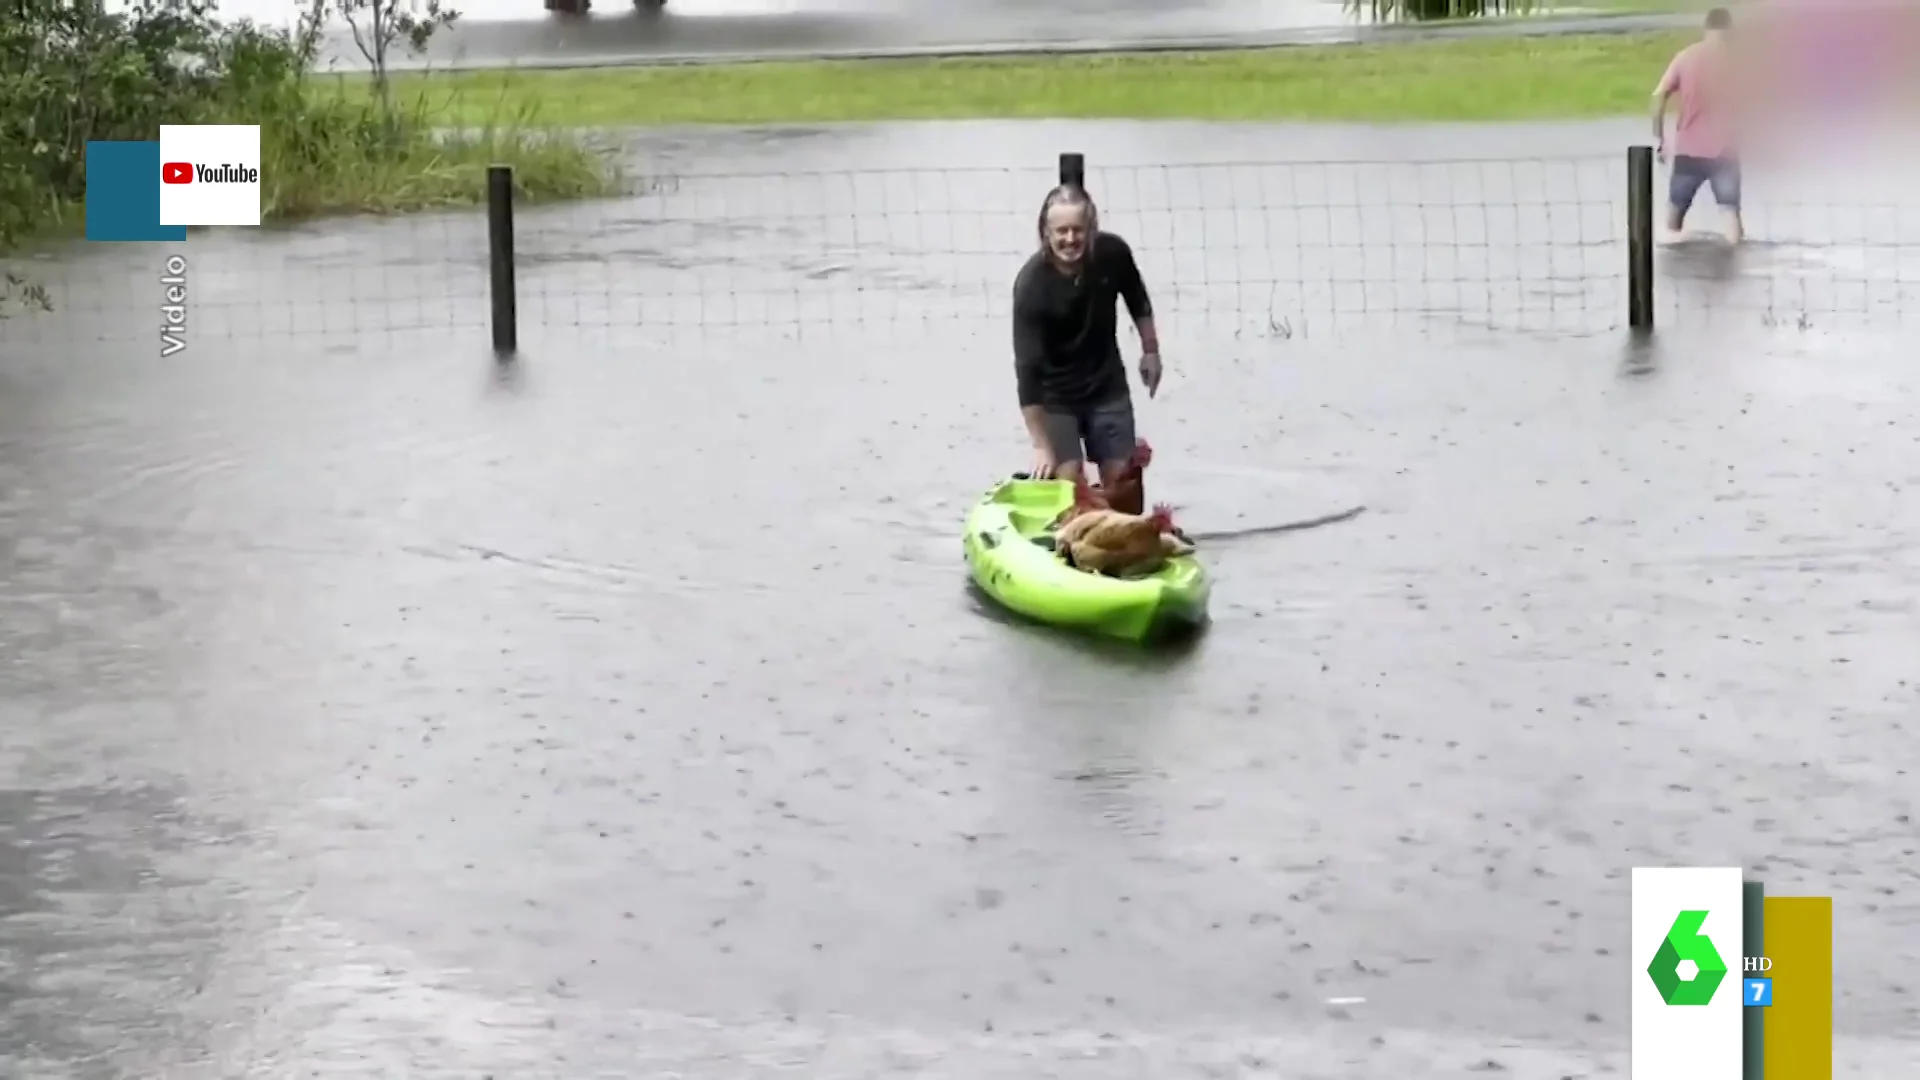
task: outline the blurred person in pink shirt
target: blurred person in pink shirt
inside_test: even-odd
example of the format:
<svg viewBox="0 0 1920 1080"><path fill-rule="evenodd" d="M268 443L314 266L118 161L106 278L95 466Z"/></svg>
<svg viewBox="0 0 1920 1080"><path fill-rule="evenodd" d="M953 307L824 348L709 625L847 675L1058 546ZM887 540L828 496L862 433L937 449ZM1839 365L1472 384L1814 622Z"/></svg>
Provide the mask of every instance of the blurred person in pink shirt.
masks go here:
<svg viewBox="0 0 1920 1080"><path fill-rule="evenodd" d="M1673 134L1669 192L1668 232L1679 234L1689 209L1703 184L1710 187L1715 200L1728 217L1730 240L1739 244L1744 233L1741 205L1741 173L1736 143L1734 58L1728 40L1732 24L1730 13L1722 7L1707 12L1703 39L1682 49L1674 56L1654 92L1653 123L1660 159L1668 159L1666 115L1675 98L1679 99Z"/></svg>

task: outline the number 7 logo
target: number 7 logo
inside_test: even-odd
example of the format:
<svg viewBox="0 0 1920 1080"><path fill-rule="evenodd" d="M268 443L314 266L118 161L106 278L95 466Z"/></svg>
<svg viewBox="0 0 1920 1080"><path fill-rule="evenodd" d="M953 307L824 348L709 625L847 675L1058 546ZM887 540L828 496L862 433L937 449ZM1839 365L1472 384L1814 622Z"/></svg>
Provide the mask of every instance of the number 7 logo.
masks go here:
<svg viewBox="0 0 1920 1080"><path fill-rule="evenodd" d="M1771 1007L1773 994L1772 979L1768 978L1750 978L1743 980L1744 1004L1748 1007Z"/></svg>

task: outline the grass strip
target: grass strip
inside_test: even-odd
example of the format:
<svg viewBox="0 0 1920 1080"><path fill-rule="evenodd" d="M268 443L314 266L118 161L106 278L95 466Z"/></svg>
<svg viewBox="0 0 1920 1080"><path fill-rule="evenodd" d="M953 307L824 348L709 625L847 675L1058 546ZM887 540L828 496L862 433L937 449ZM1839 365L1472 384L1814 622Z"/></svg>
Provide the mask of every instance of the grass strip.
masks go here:
<svg viewBox="0 0 1920 1080"><path fill-rule="evenodd" d="M1641 113L1653 85L1674 51L1696 35L1678 32L1475 38L1362 46L1290 47L1247 51L939 59L782 62L594 69L419 73L396 77L396 93L447 122L481 125L502 113L529 112L548 125L578 127L1038 118L1444 122L1585 118ZM364 76L336 75L330 92L364 92Z"/></svg>

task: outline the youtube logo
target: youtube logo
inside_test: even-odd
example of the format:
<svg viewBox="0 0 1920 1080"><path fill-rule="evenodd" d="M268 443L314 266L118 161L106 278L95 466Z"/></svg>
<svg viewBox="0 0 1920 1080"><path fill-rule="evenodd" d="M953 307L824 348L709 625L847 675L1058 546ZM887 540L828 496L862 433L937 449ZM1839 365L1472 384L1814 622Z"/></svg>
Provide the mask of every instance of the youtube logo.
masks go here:
<svg viewBox="0 0 1920 1080"><path fill-rule="evenodd" d="M258 125L162 125L158 145L144 161L142 201L158 196L160 226L167 227L258 226L261 219L261 160L260 133ZM151 179L157 165L160 175L158 185Z"/></svg>

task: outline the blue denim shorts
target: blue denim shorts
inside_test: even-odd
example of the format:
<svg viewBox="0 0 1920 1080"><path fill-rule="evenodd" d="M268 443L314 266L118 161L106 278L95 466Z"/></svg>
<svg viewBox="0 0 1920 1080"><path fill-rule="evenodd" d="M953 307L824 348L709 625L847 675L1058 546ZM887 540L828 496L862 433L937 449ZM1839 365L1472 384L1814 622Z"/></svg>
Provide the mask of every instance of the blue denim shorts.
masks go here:
<svg viewBox="0 0 1920 1080"><path fill-rule="evenodd" d="M1097 465L1127 459L1134 453L1136 442L1135 419L1130 397L1124 396L1092 406L1073 409L1047 409L1046 430L1055 460L1062 465L1083 461L1083 445L1086 458Z"/></svg>
<svg viewBox="0 0 1920 1080"><path fill-rule="evenodd" d="M1732 158L1705 158L1677 155L1672 160L1669 196L1672 206L1684 212L1689 208L1703 185L1709 185L1718 206L1733 210L1739 209L1741 201L1741 173L1739 163Z"/></svg>

